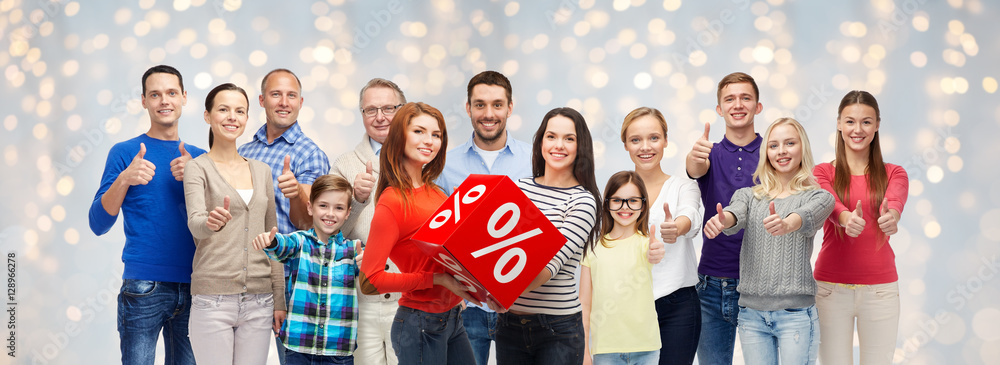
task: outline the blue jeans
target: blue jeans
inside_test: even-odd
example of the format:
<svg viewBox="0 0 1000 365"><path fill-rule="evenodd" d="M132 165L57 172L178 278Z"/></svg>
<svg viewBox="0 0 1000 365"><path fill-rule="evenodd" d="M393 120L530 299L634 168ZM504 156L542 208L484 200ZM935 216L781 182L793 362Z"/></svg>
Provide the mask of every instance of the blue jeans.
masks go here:
<svg viewBox="0 0 1000 365"><path fill-rule="evenodd" d="M131 279L124 279L118 298L117 327L120 337L120 345L123 365L141 364L153 364L159 335L162 329L164 341L165 364L196 364L188 336L188 321L190 313L190 283L160 282Z"/></svg>
<svg viewBox="0 0 1000 365"><path fill-rule="evenodd" d="M778 365L780 360L780 364L802 364L811 365L816 363L820 341L819 318L815 305L809 307L771 311L759 311L741 306L739 314L739 331L741 344L745 361L747 365L768 364Z"/></svg>
<svg viewBox="0 0 1000 365"><path fill-rule="evenodd" d="M606 353L593 355L593 365L656 365L660 356L660 350L655 350L653 351L622 353Z"/></svg>
<svg viewBox="0 0 1000 365"><path fill-rule="evenodd" d="M464 324L478 365L487 365L490 353L491 342L496 340L496 332L497 314L494 312L488 312L473 306L468 306L462 314Z"/></svg>
<svg viewBox="0 0 1000 365"><path fill-rule="evenodd" d="M568 315L555 315L535 314L519 315L508 312L498 315L497 346L497 363L501 365L524 365L539 364L546 365L569 364L582 364L585 344L582 317L582 312Z"/></svg>
<svg viewBox="0 0 1000 365"><path fill-rule="evenodd" d="M441 313L430 313L403 306L399 306L391 328L391 336L392 346L400 365L419 364L454 364L468 365L474 362L475 358L462 321L461 307L457 306L448 311Z"/></svg>
<svg viewBox="0 0 1000 365"><path fill-rule="evenodd" d="M354 365L354 361L353 356L327 356L306 354L297 352L286 349L283 355L287 365Z"/></svg>
<svg viewBox="0 0 1000 365"><path fill-rule="evenodd" d="M696 287L700 301L701 309L702 324L697 353L700 365L732 364L739 310L738 304L739 294L736 289L740 279L714 277L699 274L699 282Z"/></svg>
<svg viewBox="0 0 1000 365"><path fill-rule="evenodd" d="M655 307L658 319L661 343L661 352L669 356L659 356L659 365L676 364L684 364L689 365L693 363L698 346L702 323L701 306L698 293L695 287L683 287L668 295L655 300Z"/></svg>

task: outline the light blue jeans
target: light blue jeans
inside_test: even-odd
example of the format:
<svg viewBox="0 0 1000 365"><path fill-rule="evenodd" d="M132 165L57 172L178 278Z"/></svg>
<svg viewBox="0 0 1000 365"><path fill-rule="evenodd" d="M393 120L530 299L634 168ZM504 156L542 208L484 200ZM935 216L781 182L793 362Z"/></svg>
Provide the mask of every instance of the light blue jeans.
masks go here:
<svg viewBox="0 0 1000 365"><path fill-rule="evenodd" d="M811 365L816 363L820 341L819 318L814 304L808 307L788 309L773 311L760 311L740 306L738 330L745 362L749 365L771 364L775 365L782 364L806 364Z"/></svg>
<svg viewBox="0 0 1000 365"><path fill-rule="evenodd" d="M610 353L596 354L592 356L593 364L596 365L656 365L659 360L660 350L656 350L652 351L623 353Z"/></svg>
<svg viewBox="0 0 1000 365"><path fill-rule="evenodd" d="M702 365L732 365L739 309L738 305L739 293L736 289L739 283L739 279L731 278L722 278L699 274L699 282L696 287L701 307L701 329L697 351L698 362Z"/></svg>

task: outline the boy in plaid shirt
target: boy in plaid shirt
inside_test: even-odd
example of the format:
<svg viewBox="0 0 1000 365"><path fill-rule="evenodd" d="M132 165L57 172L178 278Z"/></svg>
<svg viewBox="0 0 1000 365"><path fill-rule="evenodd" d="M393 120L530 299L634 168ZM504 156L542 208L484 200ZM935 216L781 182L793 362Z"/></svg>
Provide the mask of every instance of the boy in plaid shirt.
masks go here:
<svg viewBox="0 0 1000 365"><path fill-rule="evenodd" d="M314 228L285 235L277 233L277 227L254 238L253 245L255 249L264 249L272 259L285 263L294 262L289 280L291 299L288 305L288 315L279 331L279 338L286 348L286 365L322 363L341 364L353 364L352 354L356 346L358 313L358 303L355 290L355 279L358 274L356 254L360 252L361 240L346 240L339 229L349 217L352 188L349 182L342 177L331 175L325 175L316 179L312 186L308 210L312 218Z"/></svg>

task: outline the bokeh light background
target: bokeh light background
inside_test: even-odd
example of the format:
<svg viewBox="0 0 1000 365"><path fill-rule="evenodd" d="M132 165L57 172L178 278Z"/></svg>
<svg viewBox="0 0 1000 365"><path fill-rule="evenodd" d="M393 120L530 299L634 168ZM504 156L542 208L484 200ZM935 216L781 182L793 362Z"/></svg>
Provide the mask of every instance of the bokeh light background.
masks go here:
<svg viewBox="0 0 1000 365"><path fill-rule="evenodd" d="M146 0L123 2L1 0L0 9L2 154L5 170L0 234L3 250L17 252L17 360L2 355L1 362L59 364L119 362L115 301L120 283L123 234L120 226L98 238L88 229L87 214L110 146L148 130L149 118L139 101L141 72L163 62L181 69L189 97L180 128L181 139L205 148L207 128L201 117L204 96L213 85L232 81L257 96L261 76L274 67L290 68L301 77L305 102L298 121L332 159L354 147L362 133L357 91L372 76L393 79L413 101L425 101L445 112L454 147L472 134L464 108L466 82L483 69L501 70L514 84L515 113L507 125L515 137L529 141L543 114L551 108L570 105L584 113L594 135L600 186L615 171L632 167L617 137L624 114L641 105L657 107L667 116L670 129L665 170L683 174L682 159L707 122L712 124L711 141L721 140L724 124L714 111L717 80L727 73L744 70L758 79L764 111L757 119L758 132L778 117L794 116L806 126L818 161L832 160L836 105L847 91L860 88L875 93L882 107L882 141L886 160L906 167L910 177L910 197L892 245L897 256L902 311L895 364L1000 363L1000 294L998 258L1000 235L1000 187L995 156L1000 152L998 85L998 3L981 0L883 0L828 3L786 0L701 2L674 0L584 0L501 2L440 0L255 2L235 0ZM263 124L263 110L253 101L249 132Z"/></svg>

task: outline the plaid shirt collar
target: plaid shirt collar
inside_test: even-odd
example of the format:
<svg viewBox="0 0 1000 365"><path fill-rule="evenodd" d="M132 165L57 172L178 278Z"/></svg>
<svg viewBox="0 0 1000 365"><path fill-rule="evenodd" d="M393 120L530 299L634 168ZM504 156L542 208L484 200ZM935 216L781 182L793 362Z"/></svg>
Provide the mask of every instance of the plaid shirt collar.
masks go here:
<svg viewBox="0 0 1000 365"><path fill-rule="evenodd" d="M278 137L271 144L267 143L267 124L265 123L254 135L253 139L264 144L269 146L281 139L290 144L295 144L300 139L305 136L296 120L283 134Z"/></svg>

